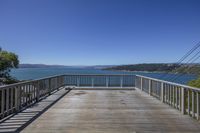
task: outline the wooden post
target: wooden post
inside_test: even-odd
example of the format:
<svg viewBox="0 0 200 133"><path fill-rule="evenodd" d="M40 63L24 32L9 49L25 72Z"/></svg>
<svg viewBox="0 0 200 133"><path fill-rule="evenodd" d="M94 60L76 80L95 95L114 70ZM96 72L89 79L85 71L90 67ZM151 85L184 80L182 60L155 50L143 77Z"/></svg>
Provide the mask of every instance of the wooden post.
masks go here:
<svg viewBox="0 0 200 133"><path fill-rule="evenodd" d="M15 87L11 87L13 88L10 88L10 108L12 113L13 111L13 105L14 99L13 101L14 97L14 94L13 96Z"/></svg>
<svg viewBox="0 0 200 133"><path fill-rule="evenodd" d="M166 104L167 98L167 84L165 84L164 95L164 101Z"/></svg>
<svg viewBox="0 0 200 133"><path fill-rule="evenodd" d="M48 92L50 96L51 94L51 78L49 78L49 89ZM57 79L57 78L56 77L56 79Z"/></svg>
<svg viewBox="0 0 200 133"><path fill-rule="evenodd" d="M19 89L17 85L15 88L15 109L17 113L19 110L19 105L20 107L19 102L20 99L19 94Z"/></svg>
<svg viewBox="0 0 200 133"><path fill-rule="evenodd" d="M77 79L77 85L79 88L80 84L80 76L78 76Z"/></svg>
<svg viewBox="0 0 200 133"><path fill-rule="evenodd" d="M199 119L199 92L197 90L196 94L196 98L197 102L196 100L197 104L196 102L197 106L197 116L196 117L198 121Z"/></svg>
<svg viewBox="0 0 200 133"><path fill-rule="evenodd" d="M94 86L94 78L92 76L91 83L93 89Z"/></svg>
<svg viewBox="0 0 200 133"><path fill-rule="evenodd" d="M173 104L172 102L174 108L175 106L175 86L172 86L173 98Z"/></svg>
<svg viewBox="0 0 200 133"><path fill-rule="evenodd" d="M39 82L41 81L37 81L36 90L36 102L38 102L40 97L40 93Z"/></svg>
<svg viewBox="0 0 200 133"><path fill-rule="evenodd" d="M140 88L142 92L143 90L143 79L144 78L140 77L141 78L141 82L140 87L142 88Z"/></svg>
<svg viewBox="0 0 200 133"><path fill-rule="evenodd" d="M190 115L190 92L188 88L188 115Z"/></svg>
<svg viewBox="0 0 200 133"><path fill-rule="evenodd" d="M60 77L55 77L55 84L54 88L51 88L50 93L51 95L51 91L55 90L55 89L59 90L59 86L58 82L59 84L58 79Z"/></svg>
<svg viewBox="0 0 200 133"><path fill-rule="evenodd" d="M184 99L185 93L185 88L181 87L181 110L182 114L185 114L185 97Z"/></svg>
<svg viewBox="0 0 200 133"><path fill-rule="evenodd" d="M121 76L120 79L120 86L122 89L123 85L123 76Z"/></svg>
<svg viewBox="0 0 200 133"><path fill-rule="evenodd" d="M110 86L109 85L109 78L110 77L106 76L106 87Z"/></svg>
<svg viewBox="0 0 200 133"><path fill-rule="evenodd" d="M176 107L178 110L178 87L175 87L176 100Z"/></svg>
<svg viewBox="0 0 200 133"><path fill-rule="evenodd" d="M178 107L181 112L181 88L178 87L179 97L178 99L179 103Z"/></svg>
<svg viewBox="0 0 200 133"><path fill-rule="evenodd" d="M173 90L172 92L173 88L171 84L170 86L170 104L172 107L173 95Z"/></svg>
<svg viewBox="0 0 200 133"><path fill-rule="evenodd" d="M62 86L65 86L65 75L63 75L62 78Z"/></svg>
<svg viewBox="0 0 200 133"><path fill-rule="evenodd" d="M161 82L161 102L164 102L164 84L165 83Z"/></svg>
<svg viewBox="0 0 200 133"><path fill-rule="evenodd" d="M194 106L194 91L192 91L192 117L195 117Z"/></svg>
<svg viewBox="0 0 200 133"><path fill-rule="evenodd" d="M5 88L6 94L6 112L9 112L9 103L10 105L9 100L10 102L9 97L9 88L7 88L6 90Z"/></svg>
<svg viewBox="0 0 200 133"><path fill-rule="evenodd" d="M149 95L151 95L151 80L149 78Z"/></svg>
<svg viewBox="0 0 200 133"><path fill-rule="evenodd" d="M1 100L1 112L3 115L4 116L5 102L5 89L2 89L1 91L2 95Z"/></svg>
<svg viewBox="0 0 200 133"><path fill-rule="evenodd" d="M134 81L135 83L134 87L137 88L137 76L135 76Z"/></svg>
<svg viewBox="0 0 200 133"><path fill-rule="evenodd" d="M57 77L57 83L56 81L57 85L56 87L58 91L59 90L61 86L60 81L60 76Z"/></svg>

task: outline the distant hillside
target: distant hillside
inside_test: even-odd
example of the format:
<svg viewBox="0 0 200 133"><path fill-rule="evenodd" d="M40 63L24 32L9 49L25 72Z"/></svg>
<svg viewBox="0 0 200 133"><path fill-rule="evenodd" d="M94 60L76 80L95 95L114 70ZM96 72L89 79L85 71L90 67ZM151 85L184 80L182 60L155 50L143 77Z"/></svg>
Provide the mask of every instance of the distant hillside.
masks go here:
<svg viewBox="0 0 200 133"><path fill-rule="evenodd" d="M19 64L19 68L44 68L57 67L66 67L63 65L52 65L38 64Z"/></svg>
<svg viewBox="0 0 200 133"><path fill-rule="evenodd" d="M123 65L111 67L106 68L103 70L116 70L133 71L140 71L157 72L165 72L180 73L184 73L191 74L200 75L200 65L198 64L193 64L189 65L183 64L179 65L171 63L172 64L158 63L160 64L153 63L149 64L139 64L127 65Z"/></svg>
<svg viewBox="0 0 200 133"><path fill-rule="evenodd" d="M178 73L191 74L200 75L200 65L199 65L195 64L197 65L193 65L187 66L189 65L185 66L187 65L182 65L182 67L180 67L172 71L173 72Z"/></svg>
<svg viewBox="0 0 200 133"><path fill-rule="evenodd" d="M132 65L123 65L111 67L105 68L107 70L119 70L134 71L151 71L149 72L161 71L165 72L167 71L171 71L178 67L180 67L179 65L171 64L134 64Z"/></svg>
<svg viewBox="0 0 200 133"><path fill-rule="evenodd" d="M114 67L114 65L101 65L87 66L80 66L82 65L78 66L72 66L58 65L53 65L39 64L19 64L19 68L46 68L61 67L76 68L80 68L95 69L102 69L110 67Z"/></svg>
<svg viewBox="0 0 200 133"><path fill-rule="evenodd" d="M86 66L86 68L97 69L104 69L114 67L118 65L95 65L93 66Z"/></svg>

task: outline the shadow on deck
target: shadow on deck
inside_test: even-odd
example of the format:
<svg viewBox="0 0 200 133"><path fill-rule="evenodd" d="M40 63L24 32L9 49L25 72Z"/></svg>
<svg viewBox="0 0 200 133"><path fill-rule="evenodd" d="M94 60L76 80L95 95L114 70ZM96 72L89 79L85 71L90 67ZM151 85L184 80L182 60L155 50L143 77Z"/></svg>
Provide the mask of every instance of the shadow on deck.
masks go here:
<svg viewBox="0 0 200 133"><path fill-rule="evenodd" d="M1 121L0 126L0 132L7 133L14 133L19 132L22 130L36 119L41 115L53 105L69 92L70 90L61 89L61 90L53 92L50 96L44 98L40 101L38 103L34 104L26 109L5 119Z"/></svg>

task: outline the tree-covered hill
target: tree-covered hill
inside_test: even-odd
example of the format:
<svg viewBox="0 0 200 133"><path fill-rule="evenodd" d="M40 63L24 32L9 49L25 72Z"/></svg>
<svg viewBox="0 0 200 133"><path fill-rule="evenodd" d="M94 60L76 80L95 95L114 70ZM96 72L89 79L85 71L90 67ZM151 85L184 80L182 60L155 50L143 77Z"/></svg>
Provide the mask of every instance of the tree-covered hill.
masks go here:
<svg viewBox="0 0 200 133"><path fill-rule="evenodd" d="M200 65L196 64L191 64L193 65L183 65L180 67L172 71L172 72L177 73L192 74L198 75L199 77L200 73Z"/></svg>
<svg viewBox="0 0 200 133"><path fill-rule="evenodd" d="M160 72L169 72L175 69L180 67L180 65L172 64L167 64L161 63L159 64L153 63L149 64L141 64L125 65L116 66L112 67L103 69L106 70L119 70L134 71L142 71L157 72L155 71Z"/></svg>
<svg viewBox="0 0 200 133"><path fill-rule="evenodd" d="M200 75L200 65L198 64L189 64L191 65L185 64L178 64L170 63L172 64L168 63L170 64L162 63L152 63L150 64L139 64L127 65L123 65L111 67L106 68L103 70L115 70L132 71L140 71L157 72L161 72L178 73L182 73L191 74Z"/></svg>

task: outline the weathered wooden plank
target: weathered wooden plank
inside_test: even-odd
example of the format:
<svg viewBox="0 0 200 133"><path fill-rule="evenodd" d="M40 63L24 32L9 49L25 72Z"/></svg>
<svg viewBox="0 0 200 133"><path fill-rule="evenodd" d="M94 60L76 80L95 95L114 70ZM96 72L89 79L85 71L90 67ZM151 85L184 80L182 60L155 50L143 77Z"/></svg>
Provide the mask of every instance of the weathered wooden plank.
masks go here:
<svg viewBox="0 0 200 133"><path fill-rule="evenodd" d="M89 133L98 132L102 133L106 132L113 133L148 132L199 132L200 126L198 122L186 115L182 115L179 111L174 109L152 97L145 93L138 90L103 90L72 90L69 94L64 97L57 103L41 116L32 123L26 128L21 132L28 132L32 133L41 132L39 133L48 132L82 132Z"/></svg>

